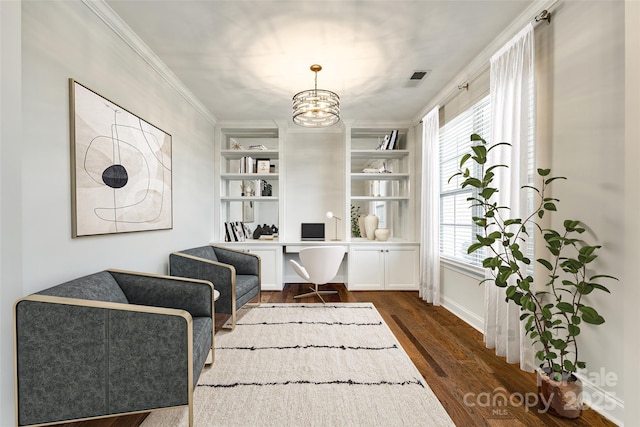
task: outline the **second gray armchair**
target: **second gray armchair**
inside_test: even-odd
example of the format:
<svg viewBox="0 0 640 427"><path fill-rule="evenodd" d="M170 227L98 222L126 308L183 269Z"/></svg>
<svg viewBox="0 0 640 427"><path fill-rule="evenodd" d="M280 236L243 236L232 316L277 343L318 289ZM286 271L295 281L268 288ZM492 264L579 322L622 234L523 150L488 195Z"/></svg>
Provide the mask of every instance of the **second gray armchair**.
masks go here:
<svg viewBox="0 0 640 427"><path fill-rule="evenodd" d="M260 305L261 293L261 264L259 255L214 245L208 245L179 251L169 254L169 269L170 275L211 281L215 289L220 292L220 297L215 303L215 313L231 314L231 329L235 329L236 321L236 310L258 296L256 305Z"/></svg>

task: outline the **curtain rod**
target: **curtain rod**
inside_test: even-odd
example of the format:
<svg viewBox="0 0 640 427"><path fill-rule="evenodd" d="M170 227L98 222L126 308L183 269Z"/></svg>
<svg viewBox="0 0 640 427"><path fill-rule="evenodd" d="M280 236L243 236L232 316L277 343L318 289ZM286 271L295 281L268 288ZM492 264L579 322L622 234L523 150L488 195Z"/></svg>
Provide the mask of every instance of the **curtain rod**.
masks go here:
<svg viewBox="0 0 640 427"><path fill-rule="evenodd" d="M472 83L485 69L489 67L489 59L496 51L524 26L527 22L531 22L531 16L534 15L533 19L546 13L550 17L551 12L561 0L539 0L532 3L523 13L510 23L508 27L468 64L466 68L449 82L446 87L442 89L412 121L412 123L419 123L424 115L437 105L442 107L459 93L461 89L466 89L465 85L467 82ZM541 17L541 21L536 21L535 26L543 20L551 21ZM539 12L542 6L543 12Z"/></svg>
<svg viewBox="0 0 640 427"><path fill-rule="evenodd" d="M536 15L534 19L536 23L539 23L543 21L547 21L548 26L551 22L551 11L550 13L547 9L543 9L538 15Z"/></svg>

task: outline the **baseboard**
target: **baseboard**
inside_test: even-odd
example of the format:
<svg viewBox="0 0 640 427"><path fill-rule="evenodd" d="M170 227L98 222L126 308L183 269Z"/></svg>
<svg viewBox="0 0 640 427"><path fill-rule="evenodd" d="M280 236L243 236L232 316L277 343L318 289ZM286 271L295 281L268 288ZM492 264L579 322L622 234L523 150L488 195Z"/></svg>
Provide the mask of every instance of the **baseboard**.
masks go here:
<svg viewBox="0 0 640 427"><path fill-rule="evenodd" d="M472 312L467 309L463 306L448 298L444 296L441 297L442 306L475 329L484 334L484 319Z"/></svg>
<svg viewBox="0 0 640 427"><path fill-rule="evenodd" d="M584 403L594 410L619 426L624 426L624 402L615 396L590 382L588 378L582 375L578 375L583 383L583 397ZM452 300L446 297L442 297L442 306L446 309L478 331L484 334L484 319Z"/></svg>
<svg viewBox="0 0 640 427"><path fill-rule="evenodd" d="M588 378L583 375L577 374L583 384L583 402L595 411L602 415L619 426L624 426L624 402L622 401L613 394L606 391L590 382Z"/></svg>

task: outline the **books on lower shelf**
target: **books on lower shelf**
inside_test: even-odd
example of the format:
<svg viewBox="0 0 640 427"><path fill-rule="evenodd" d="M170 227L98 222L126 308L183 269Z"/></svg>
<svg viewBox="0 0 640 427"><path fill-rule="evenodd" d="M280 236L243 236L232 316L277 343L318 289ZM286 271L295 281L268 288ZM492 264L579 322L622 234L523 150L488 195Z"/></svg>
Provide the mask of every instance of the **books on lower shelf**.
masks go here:
<svg viewBox="0 0 640 427"><path fill-rule="evenodd" d="M244 241L252 238L252 234L249 228L242 222L238 221L234 222L225 222L225 241L229 242L233 242Z"/></svg>

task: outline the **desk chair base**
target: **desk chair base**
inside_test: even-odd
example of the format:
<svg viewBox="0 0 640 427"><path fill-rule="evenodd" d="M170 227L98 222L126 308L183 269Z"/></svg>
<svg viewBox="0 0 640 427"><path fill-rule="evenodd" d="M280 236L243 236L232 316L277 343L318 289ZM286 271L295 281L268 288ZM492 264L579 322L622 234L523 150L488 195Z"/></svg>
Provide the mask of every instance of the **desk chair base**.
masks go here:
<svg viewBox="0 0 640 427"><path fill-rule="evenodd" d="M324 304L326 304L325 300L323 299L321 295L324 294L332 294L337 293L339 292L335 290L331 290L323 291L318 290L318 285L315 285L315 288L311 287L309 289L311 292L295 296L294 295L294 299L305 297L310 295L314 295L318 296L323 303Z"/></svg>

